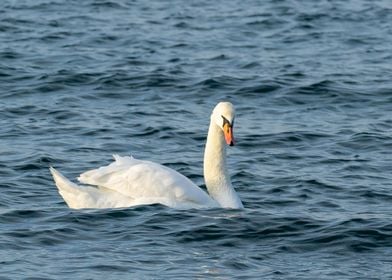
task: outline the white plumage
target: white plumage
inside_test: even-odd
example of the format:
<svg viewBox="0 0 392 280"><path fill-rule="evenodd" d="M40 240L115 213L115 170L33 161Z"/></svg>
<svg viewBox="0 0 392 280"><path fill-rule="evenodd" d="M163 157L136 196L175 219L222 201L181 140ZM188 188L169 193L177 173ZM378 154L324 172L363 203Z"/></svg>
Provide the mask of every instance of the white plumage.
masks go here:
<svg viewBox="0 0 392 280"><path fill-rule="evenodd" d="M80 186L70 181L53 168L49 168L60 193L70 208L112 208L151 204L160 204L179 209L223 207L234 208L243 208L242 203L232 187L226 170L225 155L225 138L228 145L233 145L232 125L234 118L234 110L230 102L221 102L215 108L211 117L210 128L206 146L205 161L213 161L204 165L204 173L207 186L210 196L186 177L174 170L167 167L150 161L138 160L132 157L122 157L114 154L115 161L107 166L82 173L78 179L81 183L89 186Z"/></svg>

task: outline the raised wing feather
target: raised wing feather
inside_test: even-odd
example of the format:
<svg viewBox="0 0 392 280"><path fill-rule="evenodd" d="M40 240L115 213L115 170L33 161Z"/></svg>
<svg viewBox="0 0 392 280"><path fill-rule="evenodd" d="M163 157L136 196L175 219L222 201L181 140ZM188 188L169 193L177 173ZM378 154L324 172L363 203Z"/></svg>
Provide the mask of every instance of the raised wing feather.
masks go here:
<svg viewBox="0 0 392 280"><path fill-rule="evenodd" d="M183 175L169 168L159 164L148 161L137 160L131 157L126 157L114 156L115 162L111 163L110 165L86 172L80 175L79 181L85 184L93 185L110 189L115 191L129 198L141 201L145 200L151 203L160 203L172 207L181 208L183 203L185 208L192 204L208 207L217 206L215 201L210 198L207 194Z"/></svg>

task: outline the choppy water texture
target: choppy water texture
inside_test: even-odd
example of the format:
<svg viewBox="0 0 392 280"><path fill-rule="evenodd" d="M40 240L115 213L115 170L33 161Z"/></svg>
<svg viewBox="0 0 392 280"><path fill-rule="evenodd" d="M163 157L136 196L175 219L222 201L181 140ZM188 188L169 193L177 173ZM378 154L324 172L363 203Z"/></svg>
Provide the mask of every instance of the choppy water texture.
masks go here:
<svg viewBox="0 0 392 280"><path fill-rule="evenodd" d="M5 0L0 3L0 272L2 279L40 278L45 279L232 279L387 279L392 277L392 5L389 0L311 1L92 1ZM237 110L235 133L238 145L229 149L229 163L233 182L247 208L243 211L215 209L206 211L179 211L156 205L122 209L76 211L68 209L57 192L48 170L51 164L74 179L80 172L109 163L113 153L157 161L178 170L203 187L202 158L210 111L218 100L232 100Z"/></svg>

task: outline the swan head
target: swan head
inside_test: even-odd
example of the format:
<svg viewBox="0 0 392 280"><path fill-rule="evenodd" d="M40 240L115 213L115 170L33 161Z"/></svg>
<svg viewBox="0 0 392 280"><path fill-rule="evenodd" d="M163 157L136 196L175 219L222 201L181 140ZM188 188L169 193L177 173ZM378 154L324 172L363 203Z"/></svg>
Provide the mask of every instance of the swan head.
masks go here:
<svg viewBox="0 0 392 280"><path fill-rule="evenodd" d="M234 143L233 128L234 124L235 114L234 106L229 102L221 102L216 105L214 109L211 117L217 126L221 128L224 134L225 140L228 145L233 146L235 142Z"/></svg>

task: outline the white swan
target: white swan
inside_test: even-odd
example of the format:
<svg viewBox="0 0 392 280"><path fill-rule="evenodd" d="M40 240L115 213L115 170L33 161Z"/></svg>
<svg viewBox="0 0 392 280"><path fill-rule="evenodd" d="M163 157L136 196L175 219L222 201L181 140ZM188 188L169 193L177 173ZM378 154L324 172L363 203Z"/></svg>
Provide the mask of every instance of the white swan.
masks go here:
<svg viewBox="0 0 392 280"><path fill-rule="evenodd" d="M174 170L162 165L148 161L138 160L132 157L122 157L114 155L115 161L109 165L81 174L78 180L82 183L91 186L80 186L71 182L52 167L50 169L59 192L70 208L109 208L126 207L149 204L160 204L179 209L219 207L241 209L243 204L232 186L226 166L226 143L230 146L234 145L233 131L234 117L234 109L232 104L228 102L219 102L213 110L211 117L204 157L204 178L210 196L187 178Z"/></svg>

